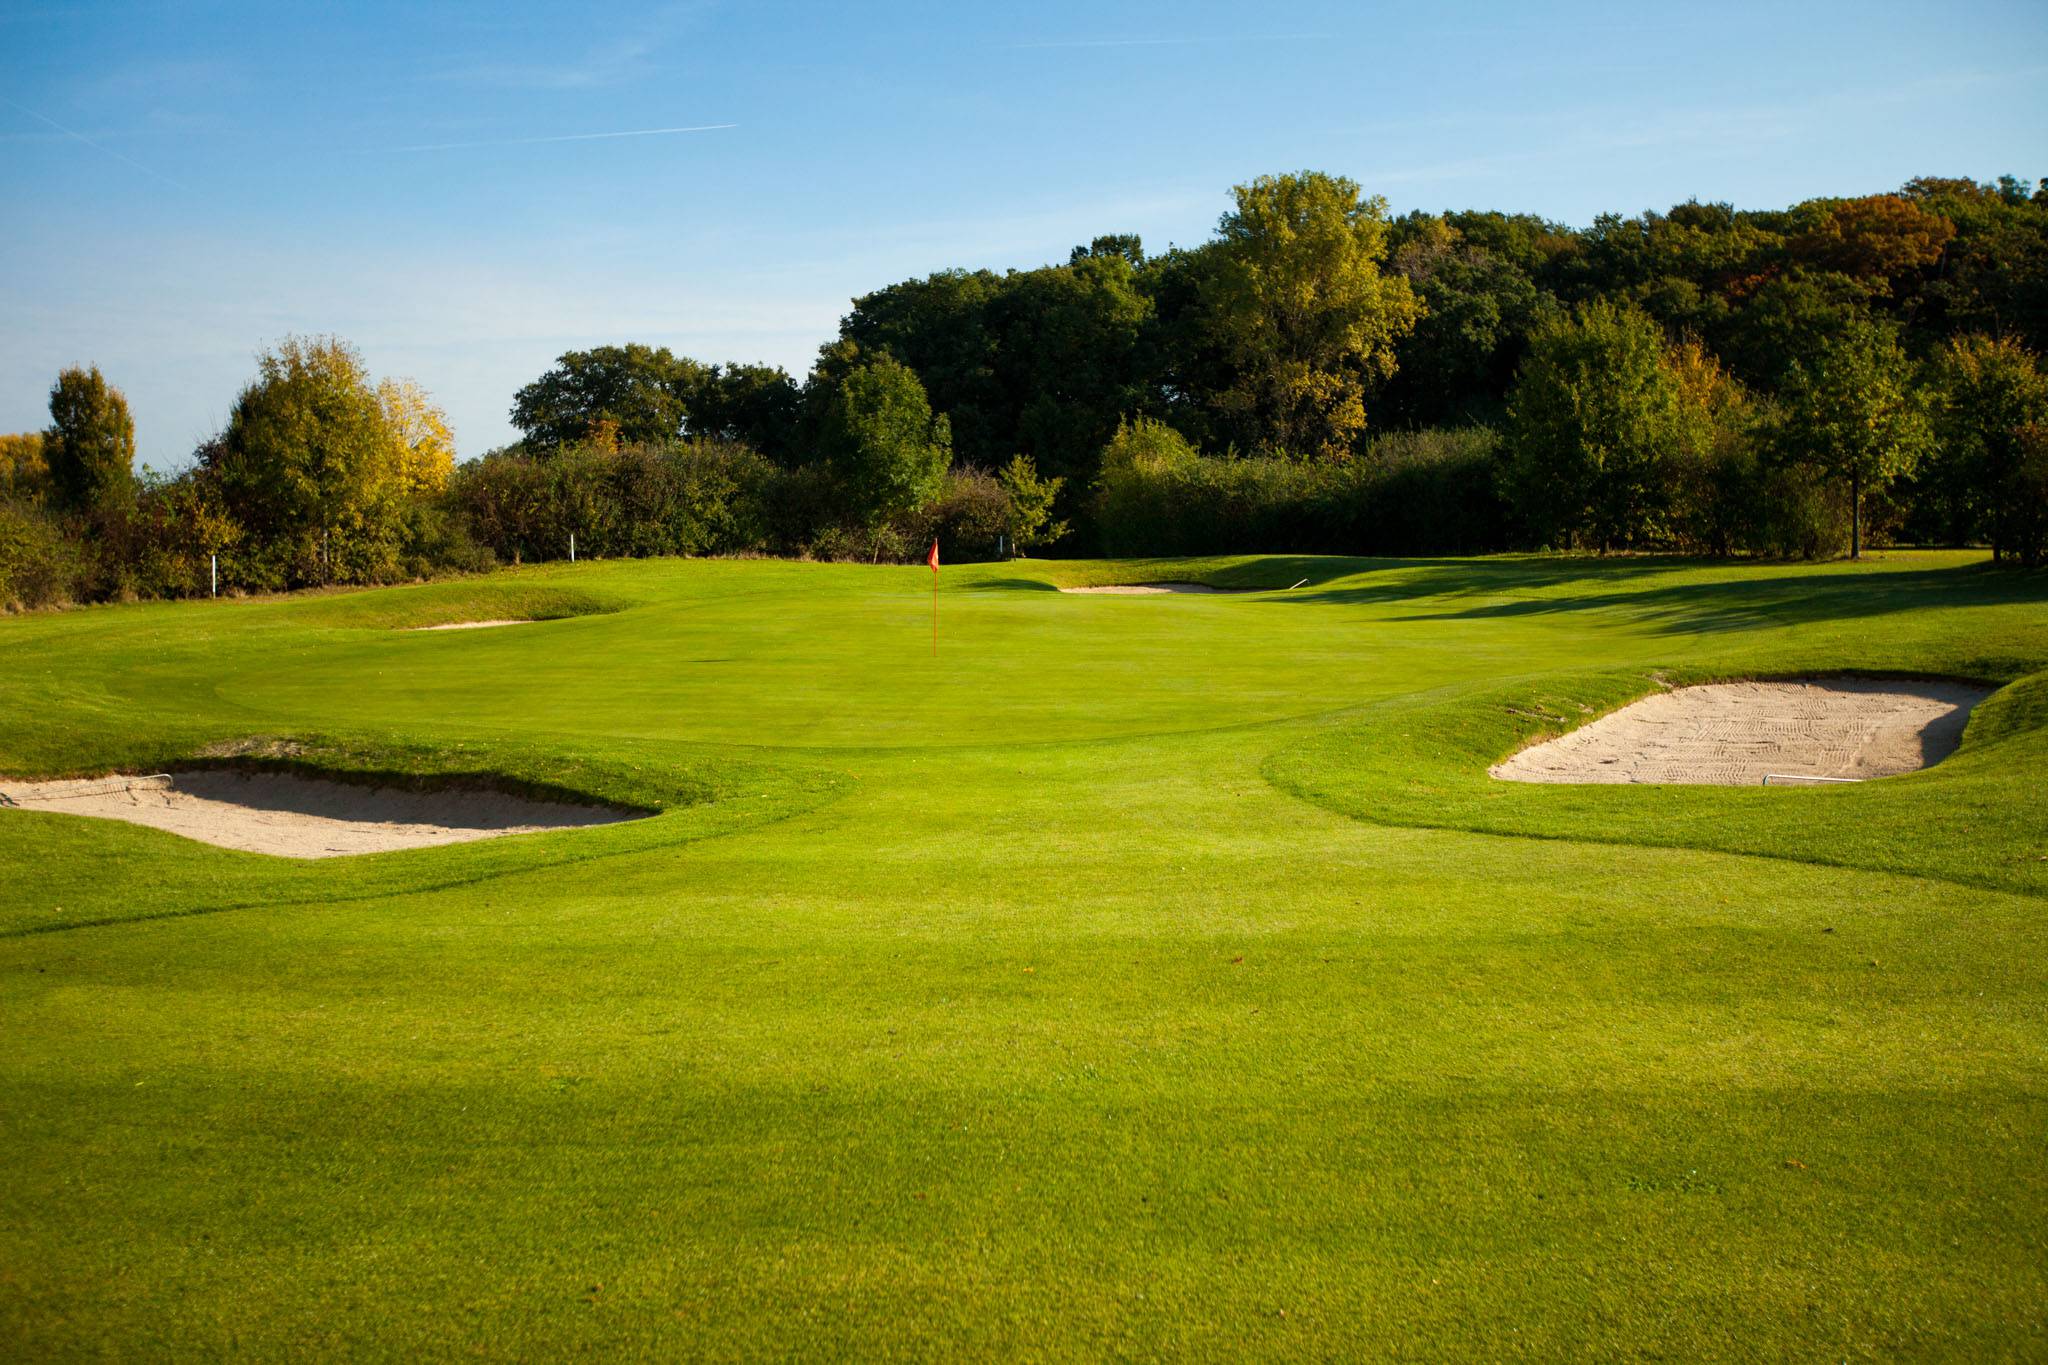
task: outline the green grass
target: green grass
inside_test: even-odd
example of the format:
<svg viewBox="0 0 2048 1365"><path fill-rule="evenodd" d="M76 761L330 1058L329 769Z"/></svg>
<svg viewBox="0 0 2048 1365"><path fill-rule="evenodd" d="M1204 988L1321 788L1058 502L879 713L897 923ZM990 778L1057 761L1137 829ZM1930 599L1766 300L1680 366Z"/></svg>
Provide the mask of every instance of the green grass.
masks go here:
<svg viewBox="0 0 2048 1365"><path fill-rule="evenodd" d="M0 1353L29 1360L93 1356L1274 1357L2042 1358L2048 1334L2048 578L1991 571L1974 555L1915 554L1813 568L1539 558L1399 562L1285 558L948 568L935 660L928 571L758 562L589 563L371 593L223 604L143 605L0 620L0 773L50 775L169 765L255 739L274 762L429 783L475 774L658 812L600 829L298 865L113 823L0 810ZM1948 764L1847 790L1517 787L1488 781L1484 766L1521 743L1671 681L1839 670L1966 676L1999 685ZM1062 596L1053 584L1180 578L1273 589L1216 598ZM549 620L495 631L409 634L395 627L515 615Z"/></svg>

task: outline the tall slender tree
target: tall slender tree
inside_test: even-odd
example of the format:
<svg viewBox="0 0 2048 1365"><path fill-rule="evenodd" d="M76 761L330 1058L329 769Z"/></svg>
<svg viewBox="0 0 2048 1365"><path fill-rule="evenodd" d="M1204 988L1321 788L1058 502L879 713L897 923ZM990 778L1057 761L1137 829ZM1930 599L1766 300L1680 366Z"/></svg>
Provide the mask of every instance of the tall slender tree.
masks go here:
<svg viewBox="0 0 2048 1365"><path fill-rule="evenodd" d="M97 367L65 369L51 390L49 405L53 423L44 433L42 454L58 504L73 510L97 509L133 500L134 425L124 395L106 382Z"/></svg>

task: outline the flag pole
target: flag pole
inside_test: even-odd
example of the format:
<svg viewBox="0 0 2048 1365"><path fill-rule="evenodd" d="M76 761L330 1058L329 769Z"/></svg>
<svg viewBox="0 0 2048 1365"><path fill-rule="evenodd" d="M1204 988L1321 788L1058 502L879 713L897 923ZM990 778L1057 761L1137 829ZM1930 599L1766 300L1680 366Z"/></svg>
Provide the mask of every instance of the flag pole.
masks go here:
<svg viewBox="0 0 2048 1365"><path fill-rule="evenodd" d="M928 555L928 563L933 572L932 589L932 656L935 660L938 655L939 615L939 544L935 537Z"/></svg>

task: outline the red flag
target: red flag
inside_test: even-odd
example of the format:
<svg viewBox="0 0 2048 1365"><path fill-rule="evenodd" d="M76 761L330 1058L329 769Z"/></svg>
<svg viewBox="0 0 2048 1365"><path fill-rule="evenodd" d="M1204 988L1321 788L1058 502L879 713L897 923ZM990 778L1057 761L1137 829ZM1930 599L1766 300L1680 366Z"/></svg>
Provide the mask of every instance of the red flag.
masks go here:
<svg viewBox="0 0 2048 1365"><path fill-rule="evenodd" d="M940 565L938 540L934 538L927 559L928 564L935 574L939 571Z"/></svg>

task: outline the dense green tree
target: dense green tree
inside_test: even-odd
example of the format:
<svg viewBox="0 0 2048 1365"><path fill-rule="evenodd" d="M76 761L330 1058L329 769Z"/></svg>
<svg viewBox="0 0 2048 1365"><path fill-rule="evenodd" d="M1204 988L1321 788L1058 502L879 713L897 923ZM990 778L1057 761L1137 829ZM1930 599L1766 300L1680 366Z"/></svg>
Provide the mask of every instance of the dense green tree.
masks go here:
<svg viewBox="0 0 2048 1365"><path fill-rule="evenodd" d="M614 425L618 439L629 444L667 441L682 435L690 396L706 377L706 368L692 359L674 356L668 349L632 344L563 353L554 367L516 393L510 421L523 432L530 448L542 454L593 435L605 421Z"/></svg>
<svg viewBox="0 0 2048 1365"><path fill-rule="evenodd" d="M846 493L853 513L871 528L896 514L916 509L936 497L951 459L950 427L945 415L935 415L917 374L900 362L884 354L856 365L833 386L825 405L821 439L832 469Z"/></svg>
<svg viewBox="0 0 2048 1365"><path fill-rule="evenodd" d="M2011 181L2011 191L1966 180L1925 178L1908 183L1904 195L1955 224L1956 236L1947 246L1935 275L1923 288L1923 306L1913 317L1914 326L1936 334L1977 332L2018 339L2038 353L2048 351L2048 198L2021 195L2019 182Z"/></svg>
<svg viewBox="0 0 2048 1365"><path fill-rule="evenodd" d="M1848 486L1851 515L1850 558L1861 557L1864 493L1884 487L1911 470L1930 445L1931 433L1921 400L1912 385L1911 366L1890 326L1866 322L1820 341L1807 355L1794 361L1782 389L1774 443L1780 459L1811 467Z"/></svg>
<svg viewBox="0 0 2048 1365"><path fill-rule="evenodd" d="M856 299L852 311L842 320L839 337L822 350L816 373L827 394L849 371L876 357L889 356L914 370L934 408L949 415L957 454L964 460L988 468L1016 448L1016 417L996 373L997 340L990 329L989 304L1002 288L1002 277L985 270L939 272L921 280L906 281Z"/></svg>
<svg viewBox="0 0 2048 1365"><path fill-rule="evenodd" d="M2034 424L2019 429L2015 463L1996 491L1998 498L1994 521L2001 544L2028 568L2039 567L2048 557L2048 424Z"/></svg>
<svg viewBox="0 0 2048 1365"><path fill-rule="evenodd" d="M730 364L704 368L686 394L687 428L692 437L746 444L774 461L789 463L801 458L802 390L782 368L759 365Z"/></svg>
<svg viewBox="0 0 2048 1365"><path fill-rule="evenodd" d="M1775 389L1789 372L1792 363L1822 339L1838 336L1867 324L1871 317L1869 292L1845 275L1794 268L1771 272L1758 280L1740 310L1713 331L1720 354L1745 383L1767 390Z"/></svg>
<svg viewBox="0 0 2048 1365"><path fill-rule="evenodd" d="M1137 234L1111 234L1094 237L1086 247L1076 246L1071 250L1069 264L1078 265L1084 260L1114 258L1123 260L1133 267L1142 267L1146 261L1141 237Z"/></svg>
<svg viewBox="0 0 2048 1365"><path fill-rule="evenodd" d="M1079 490L1093 481L1100 450L1123 417L1152 406L1144 331L1153 315L1150 301L1139 291L1136 270L1127 255L1106 251L1067 266L1011 274L990 303L987 323L996 343L992 363L1007 413L1014 413L1014 447L1033 458L1049 475Z"/></svg>
<svg viewBox="0 0 2048 1365"><path fill-rule="evenodd" d="M956 456L989 469L1021 450L1072 490L1092 481L1098 452L1122 416L1155 403L1147 336L1152 304L1141 290L1136 260L1143 257L1135 238L1110 238L1076 251L1071 264L999 275L988 272L948 272L901 284L857 300L837 339L822 352L817 376L827 390L848 369L875 355L893 356L916 372L934 407L948 414Z"/></svg>
<svg viewBox="0 0 2048 1365"><path fill-rule="evenodd" d="M1398 369L1383 391L1385 410L1392 419L1414 427L1491 416L1504 397L1536 321L1557 311L1557 305L1520 267L1464 240L1462 234L1441 217L1413 214L1401 221L1391 266L1409 281L1425 311L1412 333L1397 345Z"/></svg>
<svg viewBox="0 0 2048 1365"><path fill-rule="evenodd" d="M292 338L260 357L258 377L238 397L222 436L201 453L229 511L249 534L252 579L265 585L374 580L396 572L403 529L404 492L411 453L388 419L358 351L335 337Z"/></svg>
<svg viewBox="0 0 2048 1365"><path fill-rule="evenodd" d="M1444 223L1458 234L1459 240L1513 266L1549 292L1558 292L1562 281L1568 279L1586 252L1582 235L1568 226L1533 215L1481 210L1450 211L1442 215Z"/></svg>
<svg viewBox="0 0 2048 1365"><path fill-rule="evenodd" d="M132 503L134 494L135 427L125 399L95 368L64 370L50 392L49 406L52 422L43 434L41 454L57 505L73 510L102 510Z"/></svg>
<svg viewBox="0 0 2048 1365"><path fill-rule="evenodd" d="M1673 457L1686 436L1681 384L1669 361L1662 329L1639 309L1600 301L1580 308L1572 317L1539 324L1510 399L1507 438L1510 460L1508 478L1513 505L1536 540L1567 546L1624 548L1660 542L1668 536Z"/></svg>
<svg viewBox="0 0 2048 1365"><path fill-rule="evenodd" d="M1930 368L1934 441L1917 479L1928 502L1942 514L1942 529L1954 544L1988 536L1996 556L2002 549L1998 512L2008 501L2004 493L2021 461L2021 430L2048 423L2048 374L2043 374L2037 357L2015 341L1978 335L1954 339L1939 352Z"/></svg>
<svg viewBox="0 0 2048 1365"><path fill-rule="evenodd" d="M1396 343L1411 331L1422 311L1405 277L1382 273L1389 237L1384 200L1365 197L1354 181L1312 172L1259 178L1234 190L1235 208L1219 222L1218 241L1200 280L1201 326L1221 365L1203 401L1229 440L1245 447L1329 460L1348 458L1367 426L1367 394L1394 372Z"/></svg>

